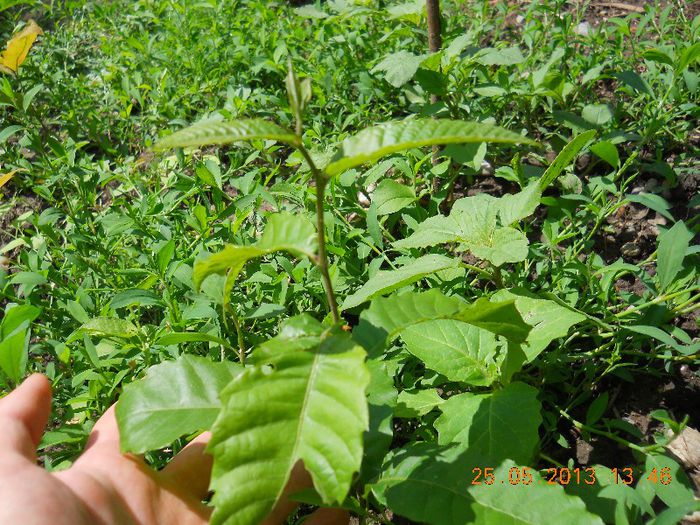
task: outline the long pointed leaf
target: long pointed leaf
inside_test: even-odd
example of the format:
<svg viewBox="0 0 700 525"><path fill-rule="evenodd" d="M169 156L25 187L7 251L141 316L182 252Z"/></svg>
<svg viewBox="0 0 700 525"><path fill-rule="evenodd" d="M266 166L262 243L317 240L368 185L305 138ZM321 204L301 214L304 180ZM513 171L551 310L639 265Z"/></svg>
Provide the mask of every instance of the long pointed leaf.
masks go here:
<svg viewBox="0 0 700 525"><path fill-rule="evenodd" d="M442 119L415 119L411 120L390 122L365 129L343 141L331 162L326 168L327 174L331 176L390 154L416 147L447 144L492 142L503 143L521 143L536 144L535 142L518 134L490 124Z"/></svg>
<svg viewBox="0 0 700 525"><path fill-rule="evenodd" d="M164 138L157 142L153 149L157 151L178 147L192 147L217 144L222 144L260 139L268 139L295 145L299 145L299 139L292 131L271 122L260 119L243 119L229 122L215 121L207 121L195 124Z"/></svg>

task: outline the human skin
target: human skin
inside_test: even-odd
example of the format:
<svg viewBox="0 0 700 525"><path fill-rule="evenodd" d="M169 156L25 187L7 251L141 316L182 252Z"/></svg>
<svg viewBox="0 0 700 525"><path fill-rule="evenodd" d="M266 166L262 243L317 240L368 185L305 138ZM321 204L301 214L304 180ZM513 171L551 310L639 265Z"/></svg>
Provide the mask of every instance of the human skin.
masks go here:
<svg viewBox="0 0 700 525"><path fill-rule="evenodd" d="M212 508L202 503L208 492L212 460L204 450L210 435L203 434L191 442L160 471L152 470L139 456L120 453L118 428L112 406L96 423L83 453L69 469L51 474L36 464L36 449L41 440L51 409L51 389L48 381L43 375L36 374L29 377L19 388L0 400L0 522L4 525L159 525L205 525L209 520ZM348 525L348 513L334 509L321 509L304 522L308 525ZM262 525L279 525L296 507L295 503L284 497ZM302 465L297 464L284 495L310 486L311 480Z"/></svg>

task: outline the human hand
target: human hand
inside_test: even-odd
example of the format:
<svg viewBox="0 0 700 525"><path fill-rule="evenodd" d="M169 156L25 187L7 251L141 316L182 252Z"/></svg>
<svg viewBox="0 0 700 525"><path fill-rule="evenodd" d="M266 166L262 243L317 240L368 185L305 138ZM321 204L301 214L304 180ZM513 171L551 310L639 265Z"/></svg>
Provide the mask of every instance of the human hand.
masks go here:
<svg viewBox="0 0 700 525"><path fill-rule="evenodd" d="M35 374L28 378L20 387L0 401L0 524L12 525L202 525L207 523L212 509L201 502L207 494L212 460L204 451L209 435L203 434L191 442L160 472L149 468L139 456L120 453L118 429L112 406L96 423L82 455L65 471L50 473L36 465L36 448L40 442L50 413L51 395L50 383L43 375ZM334 509L320 509L304 523L310 525L348 525L348 513ZM264 525L279 525L297 505L283 497ZM309 486L310 479L300 464L294 471L289 483L287 493Z"/></svg>

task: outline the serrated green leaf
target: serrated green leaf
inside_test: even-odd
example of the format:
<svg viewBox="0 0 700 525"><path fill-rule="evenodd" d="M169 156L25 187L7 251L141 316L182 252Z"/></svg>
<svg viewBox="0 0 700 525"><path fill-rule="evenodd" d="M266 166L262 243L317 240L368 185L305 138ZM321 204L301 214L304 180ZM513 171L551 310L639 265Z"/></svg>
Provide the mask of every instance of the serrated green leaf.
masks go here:
<svg viewBox="0 0 700 525"><path fill-rule="evenodd" d="M424 389L413 391L402 391L397 398L397 404L394 413L395 417L404 418L415 418L423 416L444 402L435 389Z"/></svg>
<svg viewBox="0 0 700 525"><path fill-rule="evenodd" d="M375 276L371 278L356 292L346 298L341 307L344 310L357 306L375 297L387 294L397 289L415 282L427 276L442 270L459 267L459 260L435 254L430 254L421 257L395 270L385 270L377 272Z"/></svg>
<svg viewBox="0 0 700 525"><path fill-rule="evenodd" d="M386 179L379 183L372 197L372 202L376 207L376 212L378 216L388 215L397 212L413 203L417 199L414 190L410 187L392 180Z"/></svg>
<svg viewBox="0 0 700 525"><path fill-rule="evenodd" d="M301 459L311 475L316 489L326 503L341 502L347 494L355 472L359 470L362 458L362 436L368 425L368 412L365 391L369 382L369 373L364 363L365 351L354 345L345 333L327 338L315 349L307 351L280 349L269 366L261 364L246 368L222 393L223 409L213 428L208 450L215 457L211 487L215 491L214 502L216 507L211 524L242 525L257 525L270 511L282 493L294 465Z"/></svg>
<svg viewBox="0 0 700 525"><path fill-rule="evenodd" d="M81 326L76 333L86 333L92 335L121 338L126 339L133 337L138 334L138 329L130 321L112 317L98 317L91 320ZM72 335L70 339L74 339Z"/></svg>
<svg viewBox="0 0 700 525"><path fill-rule="evenodd" d="M594 138L596 134L596 130L590 130L582 133L573 138L559 153L555 159L546 170L540 180L540 189L543 191L556 180L564 169L572 162L587 143Z"/></svg>
<svg viewBox="0 0 700 525"><path fill-rule="evenodd" d="M471 451L476 451L498 462L509 458L521 464L530 464L539 442L538 429L542 421L541 406L537 398L539 390L523 383L515 382L504 388L488 394L476 394L467 393L453 396L439 407L443 414L434 422L438 433L438 443L443 446L458 442Z"/></svg>
<svg viewBox="0 0 700 525"><path fill-rule="evenodd" d="M478 386L490 386L497 377L498 370L494 359L499 348L495 335L487 331L459 321L449 320L435 320L413 325L403 330L400 335L406 345L407 350L422 361L428 369L434 370L451 380Z"/></svg>
<svg viewBox="0 0 700 525"><path fill-rule="evenodd" d="M542 479L532 468L533 484L514 486L508 483L508 472L517 465L509 460L498 463L477 452L457 447L439 447L430 443L415 443L394 452L386 462L383 475L372 487L373 493L381 504L391 508L395 513L420 523L435 525L539 525L547 523L565 523L569 525L602 525L600 518L589 513L580 499L566 494L561 486L542 483ZM486 467L492 468L495 481L491 486L484 483L475 486L469 483L475 477L473 469L478 468L483 472Z"/></svg>
<svg viewBox="0 0 700 525"><path fill-rule="evenodd" d="M417 71L421 63L425 59L425 55L416 55L407 51L403 50L385 56L370 72L372 73L383 72L386 80L393 86L398 88L405 84L413 78Z"/></svg>
<svg viewBox="0 0 700 525"><path fill-rule="evenodd" d="M672 282L682 267L683 261L690 242L694 235L685 225L683 221L678 221L669 229L663 232L659 235L659 239L657 255L657 278L659 283L660 291L664 291Z"/></svg>
<svg viewBox="0 0 700 525"><path fill-rule="evenodd" d="M406 292L402 294L376 298L372 302L369 308L362 312L359 325L353 330L353 338L366 349L371 356L376 356L400 334L402 330L421 323L441 319L452 319L466 323L505 337L514 342L523 342L530 331L530 326L526 324L512 302L491 302L484 297L470 304L458 298L446 296L436 288L425 292Z"/></svg>
<svg viewBox="0 0 700 525"><path fill-rule="evenodd" d="M293 132L274 123L260 119L244 119L229 122L215 121L208 121L197 123L164 138L157 142L153 148L155 152L178 147L183 148L254 140L261 139L273 140L297 146L300 140Z"/></svg>
<svg viewBox="0 0 700 525"><path fill-rule="evenodd" d="M585 320L585 316L562 306L551 300L543 299L527 290L518 288L511 290L501 290L492 296L492 301L497 302L502 300L509 301L514 301L515 307L521 315L524 322L532 327L522 348L526 355L528 362L533 360L539 354L555 339L566 336L570 328L576 324Z"/></svg>
<svg viewBox="0 0 700 525"><path fill-rule="evenodd" d="M286 251L298 256L304 256L314 260L317 247L317 241L315 227L305 216L292 214L286 211L270 215L263 236L256 244L249 246L226 246L222 251L203 260L195 262L193 273L193 280L195 289L199 289L203 280L210 275L229 272L229 279L234 280L248 260L278 251Z"/></svg>
<svg viewBox="0 0 700 525"><path fill-rule="evenodd" d="M528 239L522 232L507 225L533 212L539 201L539 191L535 185L530 185L523 192L499 199L486 194L463 198L455 202L449 216L439 216L432 217L421 223L412 235L393 244L397 248L416 248L451 242L460 242L462 249L469 250L477 257L487 260L497 267L509 262L518 262L526 259L528 251Z"/></svg>
<svg viewBox="0 0 700 525"><path fill-rule="evenodd" d="M326 168L327 174L332 176L352 168L396 152L416 147L446 144L478 142L517 143L535 144L535 142L522 136L491 124L441 119L413 119L409 120L389 122L365 129L343 141L331 162Z"/></svg>
<svg viewBox="0 0 700 525"><path fill-rule="evenodd" d="M124 452L142 453L167 446L182 435L210 428L220 411L219 392L242 371L242 366L231 362L213 362L205 358L186 355L175 361L165 362L150 368L143 379L127 385L117 404L116 415L120 430L121 447Z"/></svg>
<svg viewBox="0 0 700 525"><path fill-rule="evenodd" d="M483 65L514 65L519 64L525 61L525 58L519 48L515 46L500 49L496 48L485 48L472 57L473 60Z"/></svg>

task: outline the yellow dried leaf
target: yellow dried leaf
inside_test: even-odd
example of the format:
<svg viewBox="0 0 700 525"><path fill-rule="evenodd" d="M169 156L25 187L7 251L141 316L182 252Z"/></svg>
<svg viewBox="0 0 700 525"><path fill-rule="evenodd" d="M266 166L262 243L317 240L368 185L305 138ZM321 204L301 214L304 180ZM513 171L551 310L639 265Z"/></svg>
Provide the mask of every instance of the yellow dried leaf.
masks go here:
<svg viewBox="0 0 700 525"><path fill-rule="evenodd" d="M13 170L8 173L0 175L0 188L2 188L6 183L10 181L17 171L18 170Z"/></svg>
<svg viewBox="0 0 700 525"><path fill-rule="evenodd" d="M30 20L25 27L8 41L6 48L0 55L0 69L14 75L26 58L28 53L35 41L38 35L44 34L42 30L34 20Z"/></svg>

